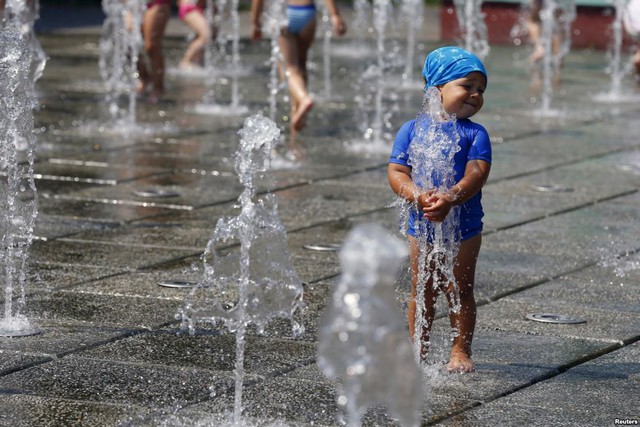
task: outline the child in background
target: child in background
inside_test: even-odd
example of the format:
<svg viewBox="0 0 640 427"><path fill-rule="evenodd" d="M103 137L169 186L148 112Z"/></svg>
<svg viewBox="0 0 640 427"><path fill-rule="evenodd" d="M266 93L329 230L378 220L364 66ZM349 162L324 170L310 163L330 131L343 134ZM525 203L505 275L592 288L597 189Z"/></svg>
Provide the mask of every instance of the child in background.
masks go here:
<svg viewBox="0 0 640 427"><path fill-rule="evenodd" d="M139 94L144 94L150 86L151 88L148 99L152 103L157 103L162 100L165 88L164 84L165 66L165 62L162 42L167 23L171 15L171 0L153 0L146 3L147 7L142 19L142 31L144 42L144 49L148 58L148 63L141 53L138 63L139 82L137 90Z"/></svg>
<svg viewBox="0 0 640 427"><path fill-rule="evenodd" d="M410 120L403 125L397 134L388 167L388 179L394 192L412 205L407 233L410 246L410 260L412 272L412 290L408 310L409 331L413 340L420 340L420 356L423 361L426 356L432 323L435 315L435 302L439 292L444 292L451 306L454 299L452 293L456 291L453 283L433 289L433 273L425 285L423 323L416 319L416 292L421 270L434 269L433 265L419 265L419 261L429 259L421 256L421 251L432 251L433 245L420 246L418 236L433 228L434 223L443 222L454 206L460 206L458 251L453 261L453 272L459 293L460 311L450 310L449 315L452 328L458 331L453 341L448 368L449 372L470 372L475 369L471 357L471 346L475 327L476 307L473 291L476 264L481 244L482 219L481 190L488 177L491 163L491 146L488 134L482 126L468 120L483 107L483 94L487 85L487 74L483 64L474 54L457 47L442 47L427 55L423 70L427 90L437 96L427 102L441 103L443 112L440 116L440 122L455 121L455 126L448 128L458 133L450 140L457 141L460 148L453 159L455 174L455 185L445 191L432 188L420 188L414 181L413 169L429 172L431 164L412 164L410 144L430 144L429 138L423 135L416 137L416 120ZM415 331L416 324L423 324L422 331Z"/></svg>
<svg viewBox="0 0 640 427"><path fill-rule="evenodd" d="M205 15L206 0L178 0L179 14L179 18L188 26L195 31L195 36L187 48L180 62L179 67L187 70L195 68L200 68L204 66L204 52L205 48L215 35L215 29L209 24Z"/></svg>
<svg viewBox="0 0 640 427"><path fill-rule="evenodd" d="M282 28L279 40L280 49L284 58L285 68L291 100L291 113L290 118L291 138L295 140L295 136L305 125L305 118L313 106L313 101L307 89L307 55L314 39L316 24L316 8L313 0L288 0L287 9L288 26ZM252 32L252 39L257 40L262 38L261 19L263 7L263 0L252 0L251 14ZM346 26L340 15L334 0L324 0L328 10L335 34L340 36L346 34Z"/></svg>

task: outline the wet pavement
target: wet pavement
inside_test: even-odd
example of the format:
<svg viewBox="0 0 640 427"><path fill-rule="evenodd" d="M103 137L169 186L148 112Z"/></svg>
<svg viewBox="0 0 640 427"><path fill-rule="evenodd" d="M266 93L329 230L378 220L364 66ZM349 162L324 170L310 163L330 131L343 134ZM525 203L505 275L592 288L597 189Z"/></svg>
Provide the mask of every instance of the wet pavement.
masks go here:
<svg viewBox="0 0 640 427"><path fill-rule="evenodd" d="M233 168L233 157L245 116L214 116L192 112L206 91L204 80L173 73L185 43L184 31L175 19L165 42L169 69L166 100L158 105L138 103L136 132L122 133L109 122L98 66L99 27L45 33L38 38L49 57L44 76L37 85L41 106L35 113L38 148L35 169L40 206L32 251L26 315L42 333L22 338L0 338L0 426L220 425L220 415L233 411L234 336L202 325L193 336L180 330L176 315L188 290L158 286L165 280L197 281L202 275L201 256L219 218L237 214L237 198L242 190ZM477 273L478 322L473 347L476 373L451 376L435 369L429 378L428 396L422 411L424 425L486 426L555 425L603 426L640 421L640 202L640 103L597 103L592 96L609 90L605 52L588 50L570 52L551 104L556 113L542 118L532 100L530 68L523 48L494 46L486 62L490 79L483 110L476 118L492 135L494 155L491 177L484 190L485 232ZM305 250L304 245L342 242L354 225L374 221L394 231L398 221L385 171L390 135L383 151L363 143L359 122L374 115L373 101L358 107L356 84L366 65L377 61L370 55L331 55L331 93L324 86L322 44L318 39L311 57L311 88L318 100L300 141L302 158L274 171L275 183L260 182L260 190L276 194L281 219L287 230L292 261L304 284L304 335L294 339L287 321L273 321L264 336L251 333L246 346L244 415L261 426L275 421L287 425L340 425L335 384L321 373L315 362L318 319L341 272L336 252ZM415 84L405 90L397 67L390 67L383 99L389 135L415 114L420 103L419 64L430 49L438 46L436 12L428 9L425 29L416 46ZM251 43L243 36L240 47L244 72L240 78L241 102L250 112L268 114L269 42ZM555 313L586 320L579 324L542 323L526 319L529 313ZM367 412L364 425L397 425L382 406ZM442 307L435 325L445 355L448 322ZM219 78L216 88L217 103L229 103L230 78ZM400 310L409 296L407 274L398 278L397 293ZM404 46L400 24L387 40L389 53ZM175 191L176 197L140 197L140 190ZM286 102L279 93L277 123L285 129ZM353 43L349 38L331 41L336 51ZM625 92L640 95L640 88L625 80ZM548 185L565 191L538 191Z"/></svg>

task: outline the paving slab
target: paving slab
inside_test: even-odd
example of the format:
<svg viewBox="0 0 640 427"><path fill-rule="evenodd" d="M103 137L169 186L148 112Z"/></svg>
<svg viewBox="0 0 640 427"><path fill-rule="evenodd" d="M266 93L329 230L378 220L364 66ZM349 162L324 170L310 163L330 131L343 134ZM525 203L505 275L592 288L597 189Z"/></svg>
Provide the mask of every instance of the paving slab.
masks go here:
<svg viewBox="0 0 640 427"><path fill-rule="evenodd" d="M542 425L616 425L616 419L637 422L640 416L638 409L640 402L637 394L639 365L637 361L639 347L636 343L571 369L554 378L519 391L494 402L490 402L453 418L442 425L455 425L462 422L466 425L485 425L492 423L515 426L520 421L534 417Z"/></svg>
<svg viewBox="0 0 640 427"><path fill-rule="evenodd" d="M114 265L119 266L118 271L130 271L163 262L190 256L195 254L199 251L186 249L150 247L139 244L124 244L75 239L60 239L58 248L54 249L51 245L33 245L32 252L34 260L42 259L55 264L66 264L90 267L104 267L109 270Z"/></svg>
<svg viewBox="0 0 640 427"><path fill-rule="evenodd" d="M176 406L208 398L209 386L227 384L229 379L224 374L196 369L179 369L150 365L145 366L133 364L75 357L69 357L4 376L0 381L0 390L16 392L77 401L86 401L117 404L131 404L151 407ZM148 387L149 381L154 382L154 387Z"/></svg>
<svg viewBox="0 0 640 427"><path fill-rule="evenodd" d="M94 402L38 396L25 394L0 395L0 425L4 427L36 427L52 425L62 425L72 427L95 425L114 425L134 414L144 414L148 412L146 408L129 404L122 405L98 402Z"/></svg>
<svg viewBox="0 0 640 427"><path fill-rule="evenodd" d="M511 296L485 306L478 314L478 323L487 328L493 328L497 330L572 338L578 338L598 340L618 345L626 341L632 341L638 338L638 327L640 322L636 313L622 312L613 312L582 307L569 303L558 302L551 300L533 302ZM526 318L528 313L555 313L587 321L586 323L576 324L552 324L533 321Z"/></svg>

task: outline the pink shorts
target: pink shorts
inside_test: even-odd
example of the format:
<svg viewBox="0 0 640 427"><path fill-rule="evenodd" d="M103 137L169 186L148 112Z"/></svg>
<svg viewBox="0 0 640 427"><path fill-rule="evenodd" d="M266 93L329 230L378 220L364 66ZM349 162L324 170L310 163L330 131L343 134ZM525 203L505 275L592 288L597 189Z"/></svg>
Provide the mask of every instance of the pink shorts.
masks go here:
<svg viewBox="0 0 640 427"><path fill-rule="evenodd" d="M179 6L179 12L178 10L179 18L183 20L184 20L185 16L190 13L194 11L197 11L202 14L204 13L204 9L200 6L196 4L184 4Z"/></svg>

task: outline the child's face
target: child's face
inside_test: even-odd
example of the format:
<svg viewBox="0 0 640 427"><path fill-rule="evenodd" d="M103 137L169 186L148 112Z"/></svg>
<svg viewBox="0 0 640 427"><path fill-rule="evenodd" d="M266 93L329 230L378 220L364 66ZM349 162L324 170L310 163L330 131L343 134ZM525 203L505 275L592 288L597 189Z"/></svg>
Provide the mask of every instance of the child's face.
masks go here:
<svg viewBox="0 0 640 427"><path fill-rule="evenodd" d="M475 71L462 78L451 81L439 87L441 92L443 107L446 113L451 114L455 114L457 118L470 118L482 108L484 100L483 96L486 86L486 77L480 72Z"/></svg>

